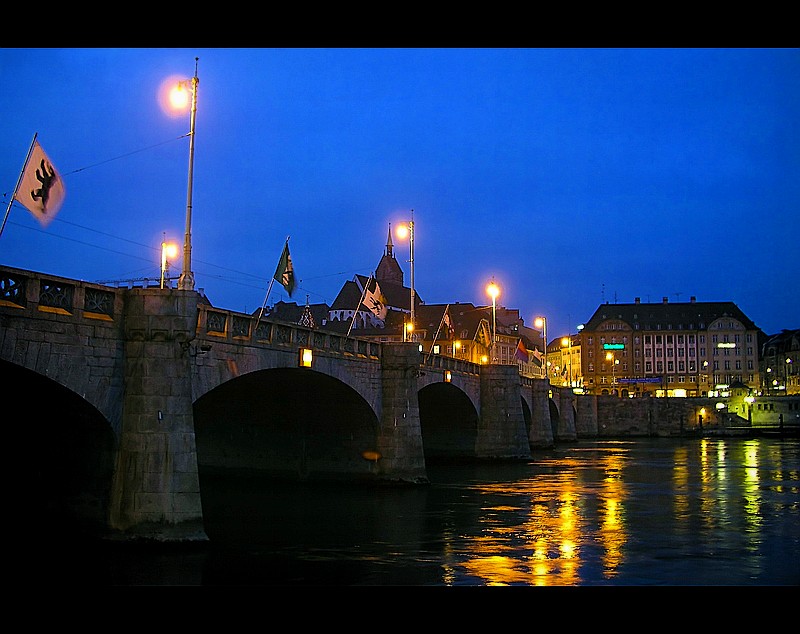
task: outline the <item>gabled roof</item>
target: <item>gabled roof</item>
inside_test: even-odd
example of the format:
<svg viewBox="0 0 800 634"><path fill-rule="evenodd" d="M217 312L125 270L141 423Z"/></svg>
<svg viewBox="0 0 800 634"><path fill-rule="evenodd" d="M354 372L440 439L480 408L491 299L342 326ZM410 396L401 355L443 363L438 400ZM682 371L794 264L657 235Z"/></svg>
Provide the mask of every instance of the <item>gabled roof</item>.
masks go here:
<svg viewBox="0 0 800 634"><path fill-rule="evenodd" d="M266 309L264 313L264 317L296 324L307 325L306 321L309 316L305 313L310 313L314 325L309 327L321 328L325 327L328 320L329 306L325 303L300 306L294 302L287 302L279 301L273 306ZM260 312L260 307L251 314L256 317Z"/></svg>
<svg viewBox="0 0 800 634"><path fill-rule="evenodd" d="M358 301L362 298L362 290L369 280L369 276L357 275L353 279L345 283L331 306L331 310L346 310L353 311L357 310L368 311L368 307ZM378 280L378 284L385 299L385 304L389 310L410 312L410 288L387 281ZM415 314L423 303L415 289Z"/></svg>
<svg viewBox="0 0 800 634"><path fill-rule="evenodd" d="M450 313L453 321L453 325L457 338L462 339L473 339L477 332L482 321L486 321L491 322L491 307L477 307L471 303L462 303L458 302L450 305ZM466 331L466 336L463 336Z"/></svg>

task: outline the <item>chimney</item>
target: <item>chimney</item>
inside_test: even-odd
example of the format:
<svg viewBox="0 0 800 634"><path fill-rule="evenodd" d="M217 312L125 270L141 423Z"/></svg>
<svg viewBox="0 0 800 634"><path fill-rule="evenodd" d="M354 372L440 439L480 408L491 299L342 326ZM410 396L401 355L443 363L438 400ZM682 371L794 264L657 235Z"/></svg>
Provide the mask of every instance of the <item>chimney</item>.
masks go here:
<svg viewBox="0 0 800 634"><path fill-rule="evenodd" d="M640 304L640 299L639 297L635 297L635 304Z"/></svg>
<svg viewBox="0 0 800 634"><path fill-rule="evenodd" d="M691 296L690 299L690 303L694 303L696 302L696 298L695 296Z"/></svg>
<svg viewBox="0 0 800 634"><path fill-rule="evenodd" d="M666 296L662 297L662 302L663 304L667 304L668 302L668 298L669 297Z"/></svg>

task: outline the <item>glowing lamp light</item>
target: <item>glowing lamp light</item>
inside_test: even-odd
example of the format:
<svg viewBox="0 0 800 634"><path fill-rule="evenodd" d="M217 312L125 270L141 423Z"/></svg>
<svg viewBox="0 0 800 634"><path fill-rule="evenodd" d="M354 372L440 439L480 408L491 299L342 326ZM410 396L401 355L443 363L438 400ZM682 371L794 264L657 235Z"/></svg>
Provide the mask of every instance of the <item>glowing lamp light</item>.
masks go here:
<svg viewBox="0 0 800 634"><path fill-rule="evenodd" d="M169 96L170 105L176 109L185 109L188 107L190 98L189 91L184 86L182 82L180 82L170 91Z"/></svg>
<svg viewBox="0 0 800 634"><path fill-rule="evenodd" d="M414 266L414 236L415 228L413 216L415 211L411 208L410 213L410 220L399 225L396 230L396 235L403 240L408 236L409 242L409 248L410 256L409 260L410 266L410 316L411 328L407 332L408 338L403 339L407 341L411 341L410 335L415 321L415 289Z"/></svg>
<svg viewBox="0 0 800 634"><path fill-rule="evenodd" d="M165 285L166 275L169 267L170 261L178 255L178 246L173 243L167 243L165 240L161 245L161 269L160 288L164 289Z"/></svg>
<svg viewBox="0 0 800 634"><path fill-rule="evenodd" d="M449 370L445 370L444 375L444 381L448 383L450 383L452 379L451 371Z"/></svg>
<svg viewBox="0 0 800 634"><path fill-rule="evenodd" d="M309 348L300 348L299 353L299 367L312 367L313 357L313 350Z"/></svg>
<svg viewBox="0 0 800 634"><path fill-rule="evenodd" d="M495 362L497 358L496 351L496 300L500 293L500 290L493 278L486 288L487 294L492 298L492 336L490 350L493 362Z"/></svg>

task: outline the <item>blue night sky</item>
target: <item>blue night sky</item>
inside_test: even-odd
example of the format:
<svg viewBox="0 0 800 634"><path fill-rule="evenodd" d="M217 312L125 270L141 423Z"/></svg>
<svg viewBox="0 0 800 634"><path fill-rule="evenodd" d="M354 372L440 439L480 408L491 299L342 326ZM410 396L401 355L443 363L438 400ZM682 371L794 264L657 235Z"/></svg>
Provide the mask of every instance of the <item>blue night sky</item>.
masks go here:
<svg viewBox="0 0 800 634"><path fill-rule="evenodd" d="M0 49L0 179L5 214L34 133L66 182L66 200L52 224L43 229L26 209L14 203L0 241L0 264L94 282L159 277L161 237L182 244L186 220L190 115L170 116L158 105L159 86L169 76L192 77L197 56L199 81L193 187L192 266L197 284L217 307L250 313L261 306L287 236L299 285L292 298L276 283L268 301L333 302L345 281L374 271L384 251L388 229L415 214L415 289L424 302L491 304L484 287L493 276L502 289L497 304L518 310L531 328L535 315L547 316L549 339L575 331L603 303L682 301L733 301L767 334L800 327L800 289L798 284L800 185L800 49L325 49ZM395 252L410 286L409 244L394 237Z"/></svg>

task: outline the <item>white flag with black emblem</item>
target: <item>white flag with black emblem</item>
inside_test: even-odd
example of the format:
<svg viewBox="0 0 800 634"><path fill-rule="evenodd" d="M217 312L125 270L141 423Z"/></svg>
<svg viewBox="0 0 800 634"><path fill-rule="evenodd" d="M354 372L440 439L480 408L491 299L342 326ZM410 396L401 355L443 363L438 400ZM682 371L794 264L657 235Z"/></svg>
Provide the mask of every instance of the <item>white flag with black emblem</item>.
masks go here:
<svg viewBox="0 0 800 634"><path fill-rule="evenodd" d="M65 188L63 180L58 171L42 148L38 141L34 140L14 198L29 210L42 226L46 226L51 222L62 206L65 196Z"/></svg>

